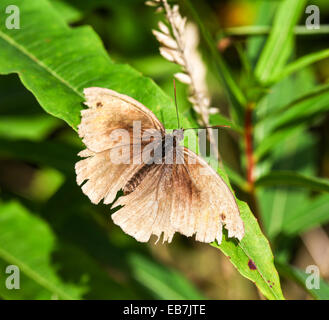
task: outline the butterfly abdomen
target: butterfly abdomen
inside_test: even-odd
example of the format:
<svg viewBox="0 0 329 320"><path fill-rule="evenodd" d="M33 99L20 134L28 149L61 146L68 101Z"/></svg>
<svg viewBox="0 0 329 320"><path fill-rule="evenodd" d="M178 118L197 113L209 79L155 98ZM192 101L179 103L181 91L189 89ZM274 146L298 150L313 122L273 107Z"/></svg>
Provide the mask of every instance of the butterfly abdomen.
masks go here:
<svg viewBox="0 0 329 320"><path fill-rule="evenodd" d="M140 184L145 177L154 166L163 163L167 153L172 153L172 151L176 145L176 141L171 135L167 135L162 138L162 140L152 154L153 159L153 163L147 163L130 178L126 184L123 189L124 195L127 195L133 192Z"/></svg>
<svg viewBox="0 0 329 320"><path fill-rule="evenodd" d="M124 187L123 189L124 195L127 195L133 192L140 184L144 178L148 173L152 167L152 164L145 164L142 168L135 173L128 181Z"/></svg>

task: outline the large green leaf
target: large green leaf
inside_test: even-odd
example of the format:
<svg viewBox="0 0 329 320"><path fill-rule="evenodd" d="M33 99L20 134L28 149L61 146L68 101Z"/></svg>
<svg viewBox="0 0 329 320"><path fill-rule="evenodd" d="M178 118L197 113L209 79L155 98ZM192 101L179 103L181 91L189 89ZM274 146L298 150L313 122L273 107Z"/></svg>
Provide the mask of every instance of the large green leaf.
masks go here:
<svg viewBox="0 0 329 320"><path fill-rule="evenodd" d="M106 53L97 35L88 27L83 27L72 29L67 26L60 16L46 0L38 0L24 1L20 0L15 2L20 7L21 29L7 29L4 24L0 24L0 73L5 74L16 72L25 86L33 93L42 107L49 113L64 120L75 129L80 121L80 112L83 100L83 89L92 86L107 87L133 97L147 106L169 127L176 127L176 122L173 103L150 79L143 77L136 71L127 65L114 64ZM0 5L0 11L5 13L5 8L12 3L8 0L3 0Z"/></svg>
<svg viewBox="0 0 329 320"><path fill-rule="evenodd" d="M2 266L11 265L15 265L20 268L21 276L21 281L20 290L8 290L2 280L0 283L0 296L7 299L19 299L23 298L28 299L48 299L52 298L61 299L79 299L84 290L83 288L75 285L64 283L56 273L56 270L51 260L51 255L55 247L55 238L53 232L46 223L39 218L35 217L17 202L9 202L7 203L0 203L0 263Z"/></svg>
<svg viewBox="0 0 329 320"><path fill-rule="evenodd" d="M20 8L21 14L21 30L7 30L1 24L0 35L0 73L9 73L16 72L25 86L33 93L42 107L49 113L64 120L75 129L80 120L80 114L83 88L91 86L98 86L110 88L135 98L151 109L168 128L176 128L176 116L173 104L169 98L149 79L144 77L139 73L127 65L114 64L109 58L96 34L89 27L69 28L55 10L44 0L35 0L25 1L16 1ZM236 255L232 254L232 261L241 273L256 283L265 296L270 299L283 299L278 277L273 261L269 244L259 228L249 209L242 202L241 209L247 232L242 246L238 247ZM226 253L225 245L235 252L235 245L233 241L224 239L221 248ZM246 270L249 260L255 264L257 271L250 269L249 274ZM10 4L10 0L3 0L0 5L0 11ZM260 261L260 249L264 251L266 258ZM22 150L16 150L23 157L27 157ZM241 249L245 257L248 261L241 260ZM52 161L55 166L59 167L57 159ZM51 161L49 155L44 155L44 159ZM188 124L187 119L182 119L184 126ZM72 167L76 161L72 160ZM72 157L71 154L64 157ZM222 176L226 175L221 171Z"/></svg>
<svg viewBox="0 0 329 320"><path fill-rule="evenodd" d="M255 149L254 153L257 163L257 176L260 177L265 175L274 170L287 170L292 171L297 170L301 174L309 176L315 175L316 171L316 160L317 150L316 141L313 135L309 134L306 130L308 122L296 123L286 127L281 127L277 130L273 131L273 124L281 117L285 117L285 111L289 112L290 108L286 106L293 106L299 101L307 100L312 94L316 95L314 74L309 69L305 69L297 74L295 77L288 77L271 87L270 91L257 106L256 111L258 121L255 127ZM257 197L262 216L262 222L268 236L272 239L281 232L285 219L295 212L299 210L308 203L310 193L308 189L292 187L282 184L278 185L272 184L257 188Z"/></svg>

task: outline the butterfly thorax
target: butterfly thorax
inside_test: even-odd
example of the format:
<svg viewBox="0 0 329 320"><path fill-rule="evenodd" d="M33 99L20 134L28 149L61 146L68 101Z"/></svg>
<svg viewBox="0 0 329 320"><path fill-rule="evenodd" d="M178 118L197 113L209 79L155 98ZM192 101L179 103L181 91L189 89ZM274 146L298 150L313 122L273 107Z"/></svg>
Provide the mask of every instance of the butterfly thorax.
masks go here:
<svg viewBox="0 0 329 320"><path fill-rule="evenodd" d="M177 144L184 139L184 129L176 129L174 130L172 135L173 135L175 140L177 143Z"/></svg>

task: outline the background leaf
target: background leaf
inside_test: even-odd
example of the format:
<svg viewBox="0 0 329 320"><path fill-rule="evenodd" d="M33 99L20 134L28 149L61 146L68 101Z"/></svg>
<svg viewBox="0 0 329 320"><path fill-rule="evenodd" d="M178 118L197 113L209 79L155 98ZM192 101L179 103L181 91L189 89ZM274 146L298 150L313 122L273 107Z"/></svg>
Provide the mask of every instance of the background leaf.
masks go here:
<svg viewBox="0 0 329 320"><path fill-rule="evenodd" d="M306 1L304 0L283 0L280 4L275 16L275 18L271 32L264 49L257 64L255 72L257 78L262 82L266 82L277 73L280 72L288 59L291 52L291 43L293 40L293 30L301 15L305 7Z"/></svg>
<svg viewBox="0 0 329 320"><path fill-rule="evenodd" d="M173 270L169 271L158 265L148 260L144 257L139 255L133 255L129 258L133 268L133 272L138 281L149 289L154 294L156 298L161 299L195 300L204 299L186 279Z"/></svg>
<svg viewBox="0 0 329 320"><path fill-rule="evenodd" d="M3 298L20 299L79 299L84 291L83 286L73 284L63 283L56 273L56 269L51 261L51 255L55 247L55 238L53 233L47 224L38 218L34 217L23 207L17 202L0 203L0 223L2 231L0 235L0 257L1 265L3 266L12 264L18 266L22 275L20 290L9 290L5 287L5 283L1 280L0 289L0 294ZM17 239L24 239L18 247L17 243Z"/></svg>
<svg viewBox="0 0 329 320"><path fill-rule="evenodd" d="M281 185L294 186L306 188L317 191L329 192L329 180L327 179L312 177L305 176L294 172L284 171L273 171L266 175L260 177L256 182L256 186Z"/></svg>
<svg viewBox="0 0 329 320"><path fill-rule="evenodd" d="M294 280L300 285L305 288L306 291L310 293L311 296L318 300L328 300L329 298L329 286L327 282L326 282L322 279L320 279L320 288L318 289L314 288L310 289L306 287L306 280L310 275L296 268L283 263L277 263L278 268L282 273L284 276Z"/></svg>
<svg viewBox="0 0 329 320"><path fill-rule="evenodd" d="M329 196L326 194L314 198L297 210L292 211L289 215L284 217L284 221L282 227L282 232L289 234L297 234L326 223L329 221Z"/></svg>

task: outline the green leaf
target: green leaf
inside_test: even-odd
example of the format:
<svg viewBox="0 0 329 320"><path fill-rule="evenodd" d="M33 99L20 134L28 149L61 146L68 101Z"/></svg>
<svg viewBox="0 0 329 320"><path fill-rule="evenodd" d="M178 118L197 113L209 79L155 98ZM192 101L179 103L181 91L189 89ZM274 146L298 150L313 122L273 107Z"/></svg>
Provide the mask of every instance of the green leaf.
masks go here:
<svg viewBox="0 0 329 320"><path fill-rule="evenodd" d="M220 249L227 256L228 256L233 265L238 269L241 274L255 283L265 297L269 299L284 299L281 289L279 277L273 263L273 256L268 242L259 227L257 221L251 212L247 204L238 200L240 212L245 225L245 235L241 242L239 242L233 239L228 239L225 233L224 234L223 242L219 245L216 243L211 244L215 247Z"/></svg>
<svg viewBox="0 0 329 320"><path fill-rule="evenodd" d="M284 68L282 72L271 78L271 81L276 82L283 78L288 76L312 64L327 58L329 58L329 49L323 49L325 50L318 51L314 53L309 54L300 58L293 62L289 64Z"/></svg>
<svg viewBox="0 0 329 320"><path fill-rule="evenodd" d="M49 113L64 120L75 129L79 123L83 99L83 88L95 86L110 88L133 97L151 109L168 128L176 126L176 118L172 101L149 79L141 76L138 72L127 65L113 64L98 37L89 27L69 28L58 14L46 0L34 0L28 1L19 0L15 3L20 7L21 17L21 30L8 30L4 24L0 24L0 73L5 74L16 72L25 86L33 93L42 107ZM0 5L0 11L5 13L5 7L12 3L8 0L3 0Z"/></svg>
<svg viewBox="0 0 329 320"><path fill-rule="evenodd" d="M306 129L306 125L317 116L321 114L321 106L325 110L325 100L320 98L321 94L325 94L327 89L325 85L320 87L316 87L314 75L309 69L305 69L294 77L286 78L270 88L270 91L257 106L256 110L256 116L258 120L255 124L254 130L255 134L255 158L258 163L265 155L269 155L278 148L282 148L282 144L291 143L287 140L294 139L301 132ZM317 95L322 102L320 106L313 109L312 101L314 103ZM311 99L309 107L299 107ZM291 117L291 112L294 112L294 117Z"/></svg>
<svg viewBox="0 0 329 320"><path fill-rule="evenodd" d="M0 137L6 138L11 140L18 139L23 139L37 141L42 140L49 134L57 127L62 123L56 118L44 115L39 116L2 116L0 119Z"/></svg>
<svg viewBox="0 0 329 320"><path fill-rule="evenodd" d="M2 230L0 234L0 255L1 265L15 265L19 267L21 273L22 281L20 290L12 290L8 292L3 281L0 282L0 297L12 299L19 298L32 299L39 298L75 299L79 299L84 289L75 285L64 283L58 276L54 267L51 262L51 255L55 245L55 238L52 231L46 223L39 218L35 217L17 202L13 201L12 202L0 203L0 229ZM19 239L25 239L21 242Z"/></svg>
<svg viewBox="0 0 329 320"><path fill-rule="evenodd" d="M33 177L30 182L29 186L25 192L26 196L36 202L44 202L50 198L60 187L64 183L65 177L58 171L52 168L45 167L40 169L36 170Z"/></svg>
<svg viewBox="0 0 329 320"><path fill-rule="evenodd" d="M297 76L284 78L283 80L273 85L269 88L267 88L267 94L263 96L261 100L257 104L255 111L255 115L257 116L256 127L260 124L267 126L271 123L264 123L263 119L269 118L273 114L280 113L279 110L284 108L290 104L297 101L303 97L308 93L312 92L316 86L317 80L312 69L304 69L295 75Z"/></svg>
<svg viewBox="0 0 329 320"><path fill-rule="evenodd" d="M173 270L169 270L160 265L159 265L140 255L135 254L130 256L129 259L134 276L141 284L149 289L158 299L172 300L194 300L205 299L182 275Z"/></svg>
<svg viewBox="0 0 329 320"><path fill-rule="evenodd" d="M314 289L310 289L306 287L306 280L310 275L301 270L282 262L276 262L276 265L280 273L283 276L289 279L293 280L303 287L314 299L321 300L329 300L329 284L325 281L322 279L320 279L320 288L318 289L312 288Z"/></svg>
<svg viewBox="0 0 329 320"><path fill-rule="evenodd" d="M266 83L272 78L274 74L280 72L288 60L293 39L294 28L305 8L306 0L282 0L276 14L272 29L269 37L263 50L255 70L255 75L261 82Z"/></svg>
<svg viewBox="0 0 329 320"><path fill-rule="evenodd" d="M108 269L106 265L101 264L95 259L89 255L83 249L71 244L65 242L60 244L54 255L55 261L61 265L61 275L70 281L78 282L82 280L84 284L88 287L88 291L83 296L84 299L112 300L115 299L136 299L140 298L125 281L115 278Z"/></svg>
<svg viewBox="0 0 329 320"><path fill-rule="evenodd" d="M56 11L58 11L61 15L65 22L69 23L73 23L79 21L82 17L83 15L81 11L77 8L70 4L69 2L60 0L51 0L50 4L54 7Z"/></svg>
<svg viewBox="0 0 329 320"><path fill-rule="evenodd" d="M325 194L317 197L301 207L294 210L288 215L284 217L282 228L282 232L290 235L294 235L299 234L317 226L328 223L329 219L329 195Z"/></svg>
<svg viewBox="0 0 329 320"><path fill-rule="evenodd" d="M210 115L210 123L213 125L225 125L231 127L229 128L237 132L242 133L242 131L243 131L241 127L233 122L229 119L219 113L214 114Z"/></svg>
<svg viewBox="0 0 329 320"><path fill-rule="evenodd" d="M300 174L309 175L315 175L316 171L316 143L313 136L298 126L293 135L272 147L270 154L259 163L259 171L263 170L263 175L273 170L298 170ZM272 239L281 232L284 223L284 219L294 212L308 203L309 195L310 191L300 188L294 188L287 186L273 186L264 188L260 187L256 189L257 197L262 215L262 222L268 236Z"/></svg>
<svg viewBox="0 0 329 320"><path fill-rule="evenodd" d="M255 25L249 28L257 28L261 27L270 28L271 21L277 7L279 3L270 1L262 1L259 5L257 16L255 20ZM248 55L253 67L256 65L260 52L263 47L267 37L261 36L251 37L247 39L247 51Z"/></svg>
<svg viewBox="0 0 329 320"><path fill-rule="evenodd" d="M258 126L265 124L267 127L269 132L272 132L276 130L285 130L290 127L292 128L299 126L303 124L312 122L316 117L322 114L325 115L329 109L329 105L328 101L329 97L329 83L321 86L317 87L306 94L293 101L288 104L281 107L269 114L269 116L264 119L257 124Z"/></svg>
<svg viewBox="0 0 329 320"><path fill-rule="evenodd" d="M259 144L255 149L254 154L255 159L258 161L267 154L272 151L277 145L282 144L282 141L285 141L290 137L301 131L301 130L305 128L306 127L302 125L294 127L288 128L284 130L277 131L271 134L272 135L267 135Z"/></svg>
<svg viewBox="0 0 329 320"><path fill-rule="evenodd" d="M256 187L263 186L275 186L279 185L290 186L301 187L316 191L329 192L329 179L313 177L311 176L306 176L295 172L289 171L274 171L262 176L256 180Z"/></svg>
<svg viewBox="0 0 329 320"><path fill-rule="evenodd" d="M232 182L234 184L240 188L241 188L241 190L247 191L249 186L248 185L247 181L237 172L231 168L225 163L224 165L226 173Z"/></svg>

